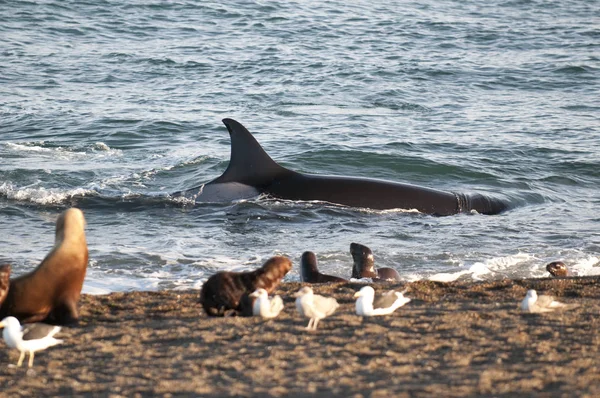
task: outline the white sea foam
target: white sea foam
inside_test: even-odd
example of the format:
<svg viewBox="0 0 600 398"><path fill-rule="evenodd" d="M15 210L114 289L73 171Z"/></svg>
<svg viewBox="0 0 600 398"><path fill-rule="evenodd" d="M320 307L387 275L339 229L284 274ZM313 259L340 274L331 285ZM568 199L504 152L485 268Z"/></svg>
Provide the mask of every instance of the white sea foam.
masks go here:
<svg viewBox="0 0 600 398"><path fill-rule="evenodd" d="M460 264L456 267L449 268L441 272L430 273L426 272L420 273L412 273L404 275L405 279L409 281L428 280L439 282L450 282L455 281L463 277L476 281L498 277L513 277L514 269L524 266L532 261L534 257L525 253L518 253L513 255L493 258L474 262L470 265ZM536 277L532 274L525 275L521 272L520 277Z"/></svg>
<svg viewBox="0 0 600 398"><path fill-rule="evenodd" d="M24 155L31 156L36 153L42 157L49 158L73 160L81 159L85 159L90 156L98 158L113 157L122 156L122 150L110 148L108 145L102 142L97 142L87 147L83 148L65 147L63 146L49 147L45 141L39 141L37 142L31 142L17 143L9 142L4 144L7 149L14 153L23 153Z"/></svg>
<svg viewBox="0 0 600 398"><path fill-rule="evenodd" d="M157 281L144 278L130 278L119 276L102 275L98 274L97 276L87 275L82 289L82 293L95 295L108 294L114 292L137 291L150 291L159 289Z"/></svg>
<svg viewBox="0 0 600 398"><path fill-rule="evenodd" d="M600 275L600 258L595 256L589 256L576 261L573 265L566 264L570 269L571 273L575 276L587 276Z"/></svg>
<svg viewBox="0 0 600 398"><path fill-rule="evenodd" d="M30 202L43 205L56 204L62 203L75 196L92 196L97 193L93 190L78 188L67 190L32 186L22 187L17 187L8 181L0 185L0 195L4 196L8 199L20 201Z"/></svg>
<svg viewBox="0 0 600 398"><path fill-rule="evenodd" d="M190 264L183 265L177 261L174 253L168 260L160 256L167 264L156 271L145 273L128 270L118 270L119 275L103 272L97 269L89 270L84 285L83 292L89 294L107 294L111 292L148 290L152 291L164 289L179 290L200 289L205 281L213 274L218 271L247 271L255 269L265 261L262 257L254 257L243 260L225 256L219 256L212 259L201 260ZM410 282L425 280L440 282L451 282L461 279L468 281L503 278L528 277L548 277L547 272L540 270L545 263L528 254L520 253L513 255L494 258L473 263L467 267L463 265L443 272L431 273L426 272L402 274L404 280ZM571 272L575 275L583 276L588 275L600 275L600 257L588 256L578 260L570 266ZM283 280L290 282L299 281L299 276L294 272L290 272ZM369 277L361 279L348 279L354 283L373 283ZM120 250L120 252L133 254L138 253L138 248L130 250ZM516 277L515 273L515 267L521 271Z"/></svg>
<svg viewBox="0 0 600 398"><path fill-rule="evenodd" d="M94 149L104 151L109 151L110 149L110 147L104 143L102 142L96 142L94 145Z"/></svg>

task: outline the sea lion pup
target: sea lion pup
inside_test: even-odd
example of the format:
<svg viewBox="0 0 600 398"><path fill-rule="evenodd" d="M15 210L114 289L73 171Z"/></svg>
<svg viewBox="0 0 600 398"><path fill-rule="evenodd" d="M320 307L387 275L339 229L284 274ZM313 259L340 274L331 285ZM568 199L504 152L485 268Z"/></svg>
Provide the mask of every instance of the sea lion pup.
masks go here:
<svg viewBox="0 0 600 398"><path fill-rule="evenodd" d="M569 276L569 272L567 267L563 262L559 261L555 261L550 263L546 265L546 269L552 276L557 277L564 277Z"/></svg>
<svg viewBox="0 0 600 398"><path fill-rule="evenodd" d="M310 251L306 251L301 255L300 273L301 281L308 283L317 283L340 282L346 282L347 280L343 278L335 276L320 273L317 266L317 259L315 253Z"/></svg>
<svg viewBox="0 0 600 398"><path fill-rule="evenodd" d="M395 269L386 267L375 269L374 262L374 258L371 249L363 245L356 243L351 243L350 250L353 260L352 278L358 279L365 278L371 278L375 281L379 282L384 281L400 281L401 279L400 274Z"/></svg>
<svg viewBox="0 0 600 398"><path fill-rule="evenodd" d="M10 276L11 268L10 264L0 265L0 305L3 303L8 293L9 287L9 280Z"/></svg>
<svg viewBox="0 0 600 398"><path fill-rule="evenodd" d="M219 272L209 278L203 285L200 294L200 302L208 316L252 315L253 300L248 298L251 293L260 288L272 293L279 284L281 280L292 268L292 262L285 256L275 256L266 261L262 267L250 272Z"/></svg>
<svg viewBox="0 0 600 398"><path fill-rule="evenodd" d="M70 208L62 213L58 218L56 223L55 244L53 248L37 268L26 274L10 280L10 287L7 295L0 309L0 319L10 316L15 316L21 323L42 322L65 325L77 321L78 317L77 305L85 277L88 260L88 251L84 229L85 221L82 211L76 208Z"/></svg>

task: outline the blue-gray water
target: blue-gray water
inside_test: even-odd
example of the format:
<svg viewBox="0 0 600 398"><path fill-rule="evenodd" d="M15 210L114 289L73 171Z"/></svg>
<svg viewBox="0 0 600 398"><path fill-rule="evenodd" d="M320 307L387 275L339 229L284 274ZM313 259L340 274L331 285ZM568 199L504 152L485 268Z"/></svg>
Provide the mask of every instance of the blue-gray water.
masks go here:
<svg viewBox="0 0 600 398"><path fill-rule="evenodd" d="M350 275L349 243L356 241L372 247L378 264L397 268L406 279L509 278L545 276L543 266L548 260L563 259L580 275L600 272L600 154L600 6L591 1L335 1L175 2L147 1L0 1L0 260L13 263L15 275L35 267L53 245L55 216L68 206L78 206L85 212L90 256L86 292L195 287L217 270L253 268L275 253L289 255L296 266L303 250L316 251L323 271L342 276ZM197 186L222 174L229 160L229 135L219 120L230 116L245 124L272 157L286 167L302 172L372 177L461 192L482 192L509 200L515 208L498 216L464 215L437 217L394 211L378 211L262 199L226 204L181 205L167 194ZM287 278L299 280L297 267Z"/></svg>

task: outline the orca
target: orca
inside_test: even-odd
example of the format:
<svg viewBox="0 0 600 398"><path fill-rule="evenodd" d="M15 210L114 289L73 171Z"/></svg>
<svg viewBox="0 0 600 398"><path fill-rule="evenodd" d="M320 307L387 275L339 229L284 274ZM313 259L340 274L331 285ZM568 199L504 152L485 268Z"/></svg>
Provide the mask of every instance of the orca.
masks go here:
<svg viewBox="0 0 600 398"><path fill-rule="evenodd" d="M444 191L408 184L368 178L306 174L293 171L278 164L268 155L249 131L240 123L228 117L222 121L228 129L231 139L231 155L228 167L221 176L201 186L175 195L194 198L195 202L223 202L256 197L262 193L275 198L296 201L318 201L358 208L365 208L381 210L390 209L416 210L425 214L443 216L474 211L488 215L498 214L508 209L508 204L499 199L478 194L468 195Z"/></svg>

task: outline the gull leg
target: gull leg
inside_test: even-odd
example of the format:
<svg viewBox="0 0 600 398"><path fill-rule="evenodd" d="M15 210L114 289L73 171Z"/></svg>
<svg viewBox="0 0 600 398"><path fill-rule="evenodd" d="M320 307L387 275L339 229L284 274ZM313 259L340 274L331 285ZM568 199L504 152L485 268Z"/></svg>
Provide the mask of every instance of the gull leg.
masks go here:
<svg viewBox="0 0 600 398"><path fill-rule="evenodd" d="M319 320L320 319L316 318L314 323L313 324L313 330L316 330L317 328L317 327Z"/></svg>
<svg viewBox="0 0 600 398"><path fill-rule="evenodd" d="M20 355L20 357L17 364L17 367L20 367L21 366L25 356L25 352L23 350Z"/></svg>
<svg viewBox="0 0 600 398"><path fill-rule="evenodd" d="M309 321L308 326L304 329L308 330L311 330L312 328L313 319L311 318Z"/></svg>
<svg viewBox="0 0 600 398"><path fill-rule="evenodd" d="M32 367L34 358L34 352L32 351L31 350L30 354L28 366L30 368Z"/></svg>

